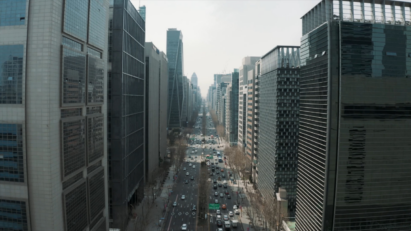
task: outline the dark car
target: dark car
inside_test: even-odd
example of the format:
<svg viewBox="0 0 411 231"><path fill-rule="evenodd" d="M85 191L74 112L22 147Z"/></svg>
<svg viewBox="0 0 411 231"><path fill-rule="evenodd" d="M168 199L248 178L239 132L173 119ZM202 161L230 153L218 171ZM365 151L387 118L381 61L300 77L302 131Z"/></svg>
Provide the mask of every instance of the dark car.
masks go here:
<svg viewBox="0 0 411 231"><path fill-rule="evenodd" d="M231 195L229 193L227 196L227 199L231 199Z"/></svg>
<svg viewBox="0 0 411 231"><path fill-rule="evenodd" d="M191 180L194 180L194 176L191 176Z"/></svg>
<svg viewBox="0 0 411 231"><path fill-rule="evenodd" d="M222 187L222 184L220 183L218 183L218 187Z"/></svg>
<svg viewBox="0 0 411 231"><path fill-rule="evenodd" d="M213 183L217 183L217 180L215 179L214 178Z"/></svg>
<svg viewBox="0 0 411 231"><path fill-rule="evenodd" d="M188 184L188 180L185 180L185 184Z"/></svg>
<svg viewBox="0 0 411 231"><path fill-rule="evenodd" d="M213 188L216 189L217 189L217 184L214 184Z"/></svg>
<svg viewBox="0 0 411 231"><path fill-rule="evenodd" d="M217 165L216 168L216 169L220 169Z"/></svg>
<svg viewBox="0 0 411 231"><path fill-rule="evenodd" d="M222 227L223 223L221 220L217 220L217 222L216 222L218 227Z"/></svg>
<svg viewBox="0 0 411 231"><path fill-rule="evenodd" d="M229 195L229 193L226 189L225 194L228 195Z"/></svg>

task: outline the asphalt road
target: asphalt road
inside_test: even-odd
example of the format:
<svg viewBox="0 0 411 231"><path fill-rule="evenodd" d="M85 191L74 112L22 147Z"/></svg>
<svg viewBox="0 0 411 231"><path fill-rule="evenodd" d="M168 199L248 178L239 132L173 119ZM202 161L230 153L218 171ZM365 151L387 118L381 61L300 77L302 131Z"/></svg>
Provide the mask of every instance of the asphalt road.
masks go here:
<svg viewBox="0 0 411 231"><path fill-rule="evenodd" d="M172 206L172 207L166 218L164 230L170 231L174 231L181 230L182 225L185 224L187 225L187 230L194 231L196 227L197 211L193 211L193 204L198 208L198 187L199 177L200 173L201 149L189 146L187 149L186 157L187 161L182 165L176 178L176 183L173 188L173 192L171 193L170 198L169 206ZM177 202L177 206L173 206L173 202ZM199 129L194 129L195 132L199 132ZM194 157L192 159L188 158L190 156ZM187 177L186 172L190 172ZM184 194L185 199L181 199ZM189 182L186 185L186 179ZM190 180L192 176L194 179ZM192 167L194 164L195 168Z"/></svg>

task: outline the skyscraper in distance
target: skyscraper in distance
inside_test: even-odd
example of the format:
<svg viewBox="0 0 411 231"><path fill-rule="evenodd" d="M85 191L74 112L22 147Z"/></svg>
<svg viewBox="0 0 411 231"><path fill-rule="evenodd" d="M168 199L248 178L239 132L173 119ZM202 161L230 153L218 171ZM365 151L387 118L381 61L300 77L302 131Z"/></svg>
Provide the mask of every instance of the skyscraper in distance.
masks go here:
<svg viewBox="0 0 411 231"><path fill-rule="evenodd" d="M198 78L196 74L197 73L193 73L191 77L191 82L193 85L193 86L197 87L198 85Z"/></svg>
<svg viewBox="0 0 411 231"><path fill-rule="evenodd" d="M300 83L300 108L296 224L296 231L329 230L337 231L356 230L409 230L411 226L411 203L409 199L411 192L411 99L410 56L411 32L410 21L411 3L396 1L340 1L324 0L302 17L302 25Z"/></svg>
<svg viewBox="0 0 411 231"><path fill-rule="evenodd" d="M183 125L181 119L183 107L184 90L183 77L184 67L183 44L183 37L182 32L174 28L170 28L167 32L167 53L169 74L168 93L169 94L168 101L168 110L167 114L168 120L168 129L169 131L175 128L179 128Z"/></svg>

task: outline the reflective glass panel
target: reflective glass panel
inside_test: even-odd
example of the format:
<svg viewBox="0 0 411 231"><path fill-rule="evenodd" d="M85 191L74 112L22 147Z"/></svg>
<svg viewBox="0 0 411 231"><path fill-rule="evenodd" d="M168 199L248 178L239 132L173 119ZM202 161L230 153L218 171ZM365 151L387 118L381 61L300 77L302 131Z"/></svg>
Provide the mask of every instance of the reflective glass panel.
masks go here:
<svg viewBox="0 0 411 231"><path fill-rule="evenodd" d="M26 25L25 24L26 8L26 0L0 0L0 26Z"/></svg>
<svg viewBox="0 0 411 231"><path fill-rule="evenodd" d="M0 181L24 182L24 170L23 147L22 125L18 124L0 124Z"/></svg>
<svg viewBox="0 0 411 231"><path fill-rule="evenodd" d="M0 104L22 104L22 87L23 65L23 57L24 45L5 45L0 47Z"/></svg>
<svg viewBox="0 0 411 231"><path fill-rule="evenodd" d="M0 199L0 230L24 231L28 230L27 218L26 203L27 202L21 201L16 201L10 200Z"/></svg>
<svg viewBox="0 0 411 231"><path fill-rule="evenodd" d="M103 48L105 44L104 44L106 36L105 34L106 18L106 9L102 0L91 0L90 3L90 14L89 39L89 43L101 48Z"/></svg>
<svg viewBox="0 0 411 231"><path fill-rule="evenodd" d="M64 32L65 32L85 41L86 41L87 37L87 33L88 11L88 1L80 0L71 0L65 1L64 14Z"/></svg>

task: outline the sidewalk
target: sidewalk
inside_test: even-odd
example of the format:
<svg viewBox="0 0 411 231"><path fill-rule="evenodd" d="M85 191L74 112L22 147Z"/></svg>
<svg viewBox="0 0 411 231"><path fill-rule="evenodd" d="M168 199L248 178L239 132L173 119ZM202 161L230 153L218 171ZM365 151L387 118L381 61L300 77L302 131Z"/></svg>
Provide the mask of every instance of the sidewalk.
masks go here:
<svg viewBox="0 0 411 231"><path fill-rule="evenodd" d="M165 207L168 203L168 193L170 187L170 191L174 184L173 177L175 171L173 166L172 166L166 179L160 191L156 192L156 197L153 204L153 199L151 195L147 195L141 203L134 210L137 215L137 219L130 219L126 231L160 231L165 220L166 215L168 211L168 207L165 211ZM146 219L144 222L142 214L144 210ZM144 223L148 224L142 229L143 224ZM157 194L160 194L159 197Z"/></svg>

